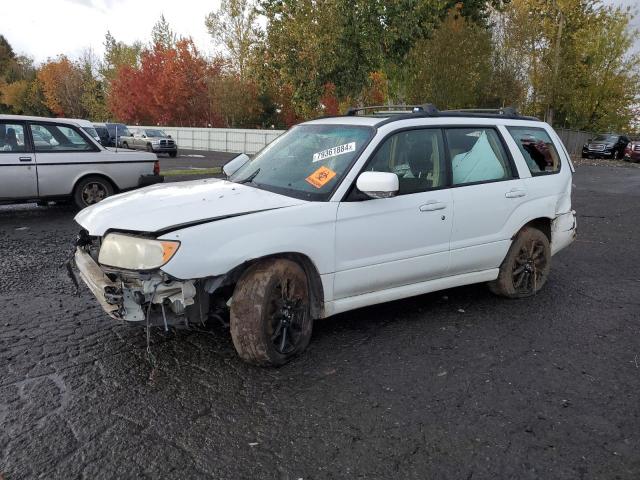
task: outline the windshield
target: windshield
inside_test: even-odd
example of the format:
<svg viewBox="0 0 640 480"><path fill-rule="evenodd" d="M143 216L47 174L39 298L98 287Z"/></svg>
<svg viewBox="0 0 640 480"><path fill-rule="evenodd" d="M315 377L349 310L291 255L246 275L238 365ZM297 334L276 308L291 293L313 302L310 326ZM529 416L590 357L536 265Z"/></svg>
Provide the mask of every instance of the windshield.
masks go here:
<svg viewBox="0 0 640 480"><path fill-rule="evenodd" d="M264 149L251 161L246 164L229 178L233 182L250 184L256 187L301 199L321 201L326 201L375 132L371 127L339 125L301 125L293 128L275 140Z"/></svg>
<svg viewBox="0 0 640 480"><path fill-rule="evenodd" d="M98 134L95 128L91 127L82 127L85 132L89 134L92 138L98 138Z"/></svg>
<svg viewBox="0 0 640 480"><path fill-rule="evenodd" d="M166 134L161 130L154 129L152 130L145 130L145 132L146 136L151 138L158 137L166 137Z"/></svg>
<svg viewBox="0 0 640 480"><path fill-rule="evenodd" d="M596 136L593 140L594 141L604 141L615 142L619 139L618 138L617 136L604 134L601 134Z"/></svg>

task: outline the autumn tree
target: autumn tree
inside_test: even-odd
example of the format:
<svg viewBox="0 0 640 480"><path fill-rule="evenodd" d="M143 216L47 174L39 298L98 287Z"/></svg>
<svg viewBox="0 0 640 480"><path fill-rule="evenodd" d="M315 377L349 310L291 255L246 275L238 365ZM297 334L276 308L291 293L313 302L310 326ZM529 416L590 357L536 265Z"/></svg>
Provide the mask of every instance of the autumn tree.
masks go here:
<svg viewBox="0 0 640 480"><path fill-rule="evenodd" d="M241 78L245 79L246 67L253 50L261 38L262 33L257 23L257 12L255 8L254 0L222 0L219 9L208 14L205 19L205 25L214 43L222 48L224 53L229 59L233 68Z"/></svg>
<svg viewBox="0 0 640 480"><path fill-rule="evenodd" d="M121 66L111 84L108 101L109 108L117 118L132 123L155 123L191 126L206 123L208 116L206 95L207 91L206 81L209 67L190 39L180 39L174 48L167 49L156 43L152 49L142 51L139 69L129 66Z"/></svg>
<svg viewBox="0 0 640 480"><path fill-rule="evenodd" d="M408 97L414 103L433 103L439 108L470 108L482 105L491 77L491 60L492 52L491 33L484 27L461 15L461 4L450 10L446 18L430 38L419 41L408 55L407 68L410 74L408 85Z"/></svg>
<svg viewBox="0 0 640 480"><path fill-rule="evenodd" d="M103 43L105 51L103 61L99 69L100 74L108 84L117 74L118 69L123 66L135 67L138 65L140 54L142 50L142 43L136 42L130 45L116 40L110 32L107 32Z"/></svg>
<svg viewBox="0 0 640 480"><path fill-rule="evenodd" d="M82 72L80 68L72 62L66 56L62 55L56 59L47 61L39 70L36 77L42 86L45 104L56 116L63 116L81 118L85 116L85 111L82 104L83 82Z"/></svg>
<svg viewBox="0 0 640 480"><path fill-rule="evenodd" d="M170 49L175 47L178 40L178 38L171 28L168 22L162 14L159 20L154 25L151 33L152 45L158 45L165 49Z"/></svg>

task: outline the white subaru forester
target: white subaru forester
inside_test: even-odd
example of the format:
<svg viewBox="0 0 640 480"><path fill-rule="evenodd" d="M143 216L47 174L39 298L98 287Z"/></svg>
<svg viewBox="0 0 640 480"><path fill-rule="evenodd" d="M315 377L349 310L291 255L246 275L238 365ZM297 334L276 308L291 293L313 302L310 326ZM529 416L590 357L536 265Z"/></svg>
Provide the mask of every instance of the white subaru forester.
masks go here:
<svg viewBox="0 0 640 480"><path fill-rule="evenodd" d="M361 307L472 283L487 282L494 293L513 298L533 295L543 287L549 275L552 256L575 240L576 230L575 212L571 209L572 163L559 137L548 124L507 109L496 111L439 111L427 104L409 111L352 110L344 116L312 120L291 128L252 159L243 154L225 166L226 180L212 179L153 186L109 198L80 212L75 219L82 226L74 259L81 276L110 317L149 326L196 322L228 315L233 343L242 359L261 365L281 365L307 347L314 320Z"/></svg>

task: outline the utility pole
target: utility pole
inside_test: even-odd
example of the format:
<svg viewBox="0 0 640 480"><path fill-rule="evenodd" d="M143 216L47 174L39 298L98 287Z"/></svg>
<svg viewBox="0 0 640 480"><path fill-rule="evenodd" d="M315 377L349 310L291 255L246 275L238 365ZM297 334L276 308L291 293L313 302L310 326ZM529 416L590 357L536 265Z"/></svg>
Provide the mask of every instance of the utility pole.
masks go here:
<svg viewBox="0 0 640 480"><path fill-rule="evenodd" d="M561 57L561 44L565 18L563 13L556 0L552 0L552 4L558 15L558 23L554 48L554 57L552 69L552 74L551 95L548 104L546 115L546 122L553 126L555 104L557 99L558 74Z"/></svg>

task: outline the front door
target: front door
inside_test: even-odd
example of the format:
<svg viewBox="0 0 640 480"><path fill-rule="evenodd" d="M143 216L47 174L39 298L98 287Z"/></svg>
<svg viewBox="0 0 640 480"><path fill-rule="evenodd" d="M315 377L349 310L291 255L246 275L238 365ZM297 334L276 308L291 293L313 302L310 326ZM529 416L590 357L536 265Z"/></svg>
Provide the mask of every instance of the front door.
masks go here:
<svg viewBox="0 0 640 480"><path fill-rule="evenodd" d="M365 171L393 172L398 175L400 189L396 197L381 199L363 199L363 194L357 191L354 186L346 201L341 202L338 209L336 227L336 260L334 288L334 298L338 299L420 282L446 275L449 267L449 240L452 223L452 193L446 186L447 180L442 133L440 129L413 129L396 133L387 138L376 151L365 167Z"/></svg>
<svg viewBox="0 0 640 480"><path fill-rule="evenodd" d="M36 198L38 196L37 169L33 152L25 133L25 123L16 121L0 121L0 198L5 200L14 199Z"/></svg>

